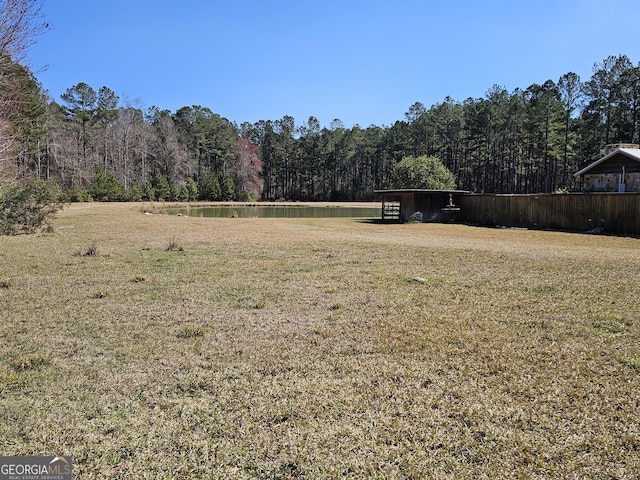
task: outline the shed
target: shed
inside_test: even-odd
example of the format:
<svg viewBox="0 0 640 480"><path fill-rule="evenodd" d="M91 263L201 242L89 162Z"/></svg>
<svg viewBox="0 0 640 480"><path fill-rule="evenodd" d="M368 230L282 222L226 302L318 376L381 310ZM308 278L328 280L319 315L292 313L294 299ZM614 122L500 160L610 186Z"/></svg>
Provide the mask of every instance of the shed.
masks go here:
<svg viewBox="0 0 640 480"><path fill-rule="evenodd" d="M605 156L596 161L574 174L581 179L583 188L586 192L640 192L640 146L631 144L616 145L608 145L605 149Z"/></svg>
<svg viewBox="0 0 640 480"><path fill-rule="evenodd" d="M396 219L406 223L414 213L419 212L423 222L446 222L454 220L460 211L460 197L469 191L454 190L411 189L399 189L395 190L376 190L375 192L382 197L382 219Z"/></svg>

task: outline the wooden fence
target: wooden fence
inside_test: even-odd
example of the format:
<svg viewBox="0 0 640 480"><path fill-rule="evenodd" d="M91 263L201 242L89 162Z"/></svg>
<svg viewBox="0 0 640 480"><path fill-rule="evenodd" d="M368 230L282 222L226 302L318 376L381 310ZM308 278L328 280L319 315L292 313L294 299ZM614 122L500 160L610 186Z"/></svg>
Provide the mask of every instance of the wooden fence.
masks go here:
<svg viewBox="0 0 640 480"><path fill-rule="evenodd" d="M474 194L464 195L459 199L461 210L458 220L467 223L483 225L532 228L533 229L552 229L572 231L586 231L596 228L601 228L606 232L640 235L640 193L573 193L568 194L501 195L491 194Z"/></svg>

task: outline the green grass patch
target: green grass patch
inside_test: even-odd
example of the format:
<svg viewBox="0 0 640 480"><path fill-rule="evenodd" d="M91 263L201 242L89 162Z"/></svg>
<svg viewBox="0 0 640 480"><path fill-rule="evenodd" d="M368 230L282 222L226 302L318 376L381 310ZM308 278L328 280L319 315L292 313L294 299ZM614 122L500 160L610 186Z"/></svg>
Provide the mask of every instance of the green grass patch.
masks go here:
<svg viewBox="0 0 640 480"><path fill-rule="evenodd" d="M344 309L344 305L342 303L338 302L331 304L330 309L330 310L335 311L339 311L343 309Z"/></svg>
<svg viewBox="0 0 640 480"><path fill-rule="evenodd" d="M618 361L630 367L631 367L637 371L640 371L640 356L621 356L617 357Z"/></svg>
<svg viewBox="0 0 640 480"><path fill-rule="evenodd" d="M33 354L26 354L20 355L12 359L10 363L11 367L17 372L21 372L31 370L35 370L45 366L48 366L51 362L50 358L44 355L32 353Z"/></svg>
<svg viewBox="0 0 640 480"><path fill-rule="evenodd" d="M205 336L206 330L202 327L194 325L184 325L178 329L176 336L183 339L200 338Z"/></svg>

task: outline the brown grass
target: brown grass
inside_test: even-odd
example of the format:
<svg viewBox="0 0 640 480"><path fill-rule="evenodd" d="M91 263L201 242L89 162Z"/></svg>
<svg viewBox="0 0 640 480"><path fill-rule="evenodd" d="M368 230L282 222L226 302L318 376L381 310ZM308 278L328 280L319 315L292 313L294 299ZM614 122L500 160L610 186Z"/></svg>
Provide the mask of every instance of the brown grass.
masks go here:
<svg viewBox="0 0 640 480"><path fill-rule="evenodd" d="M2 238L0 307L0 451L3 455L73 455L76 478L638 478L640 467L640 323L640 241L636 239L433 224L383 225L344 219L220 219L146 215L134 204L81 204L66 209L55 222L56 234ZM97 243L100 256L76 255ZM165 248L177 237L183 250Z"/></svg>

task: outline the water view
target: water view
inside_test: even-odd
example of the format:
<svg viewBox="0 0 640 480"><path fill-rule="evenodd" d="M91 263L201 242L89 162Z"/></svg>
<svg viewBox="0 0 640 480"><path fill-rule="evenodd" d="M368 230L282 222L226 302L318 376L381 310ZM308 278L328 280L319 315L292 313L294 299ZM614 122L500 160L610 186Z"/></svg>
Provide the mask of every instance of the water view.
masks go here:
<svg viewBox="0 0 640 480"><path fill-rule="evenodd" d="M381 210L379 206L331 206L315 206L306 204L304 205L230 205L170 208L167 213L171 215L186 215L190 216L227 218L231 217L248 218L331 218L339 217L362 218L380 218Z"/></svg>

